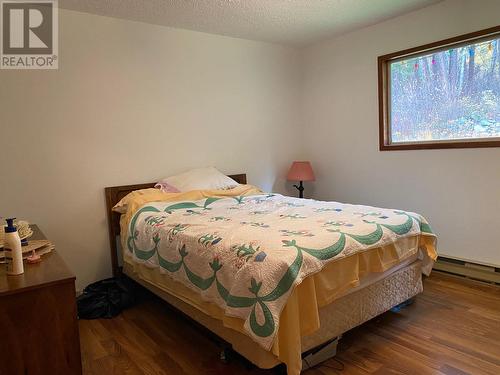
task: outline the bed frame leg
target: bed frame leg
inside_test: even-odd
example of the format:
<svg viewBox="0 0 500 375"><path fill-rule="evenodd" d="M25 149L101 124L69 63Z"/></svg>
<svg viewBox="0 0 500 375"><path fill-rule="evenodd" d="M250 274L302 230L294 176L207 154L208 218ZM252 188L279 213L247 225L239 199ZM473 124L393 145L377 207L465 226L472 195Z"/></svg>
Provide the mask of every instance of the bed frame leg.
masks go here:
<svg viewBox="0 0 500 375"><path fill-rule="evenodd" d="M227 364L230 362L232 355L232 350L230 347L226 346L225 346L221 349L220 354L220 359L223 363Z"/></svg>

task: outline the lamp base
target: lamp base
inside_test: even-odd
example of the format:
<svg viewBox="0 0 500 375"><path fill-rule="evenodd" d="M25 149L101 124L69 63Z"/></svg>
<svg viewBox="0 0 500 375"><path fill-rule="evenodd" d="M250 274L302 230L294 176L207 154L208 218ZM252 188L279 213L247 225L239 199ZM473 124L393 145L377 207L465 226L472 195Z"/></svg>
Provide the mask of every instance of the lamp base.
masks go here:
<svg viewBox="0 0 500 375"><path fill-rule="evenodd" d="M298 188L299 194L299 198L303 198L303 193L304 189L303 185L303 181L299 181L299 185L293 185L297 190Z"/></svg>

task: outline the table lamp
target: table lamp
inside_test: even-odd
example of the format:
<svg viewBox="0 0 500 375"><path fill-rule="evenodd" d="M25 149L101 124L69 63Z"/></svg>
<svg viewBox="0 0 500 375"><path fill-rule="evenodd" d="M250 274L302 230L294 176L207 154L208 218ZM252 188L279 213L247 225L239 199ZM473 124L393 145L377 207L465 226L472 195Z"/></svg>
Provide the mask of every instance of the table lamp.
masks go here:
<svg viewBox="0 0 500 375"><path fill-rule="evenodd" d="M287 180L292 181L299 181L299 185L292 185L299 190L299 198L303 198L303 193L304 189L303 185L303 181L314 181L315 179L314 173L312 169L311 165L309 161L294 161L291 166L289 171L287 175Z"/></svg>

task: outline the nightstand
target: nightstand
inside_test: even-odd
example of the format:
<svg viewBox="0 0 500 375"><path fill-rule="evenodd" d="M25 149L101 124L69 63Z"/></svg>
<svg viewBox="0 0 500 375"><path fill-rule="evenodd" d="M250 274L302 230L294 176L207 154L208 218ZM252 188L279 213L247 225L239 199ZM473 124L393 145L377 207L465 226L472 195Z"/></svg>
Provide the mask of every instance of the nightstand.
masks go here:
<svg viewBox="0 0 500 375"><path fill-rule="evenodd" d="M25 274L14 276L6 276L5 265L0 264L0 374L78 374L82 374L76 303L75 284L75 277L55 250L48 254L42 256L42 262L35 264L24 263ZM37 226L33 225L34 234L32 239L46 239Z"/></svg>

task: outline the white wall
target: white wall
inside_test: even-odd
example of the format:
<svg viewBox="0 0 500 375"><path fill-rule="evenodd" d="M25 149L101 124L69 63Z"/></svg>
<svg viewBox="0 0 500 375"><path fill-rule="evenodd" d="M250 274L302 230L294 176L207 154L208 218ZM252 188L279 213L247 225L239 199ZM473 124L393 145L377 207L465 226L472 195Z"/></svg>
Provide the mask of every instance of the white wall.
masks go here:
<svg viewBox="0 0 500 375"><path fill-rule="evenodd" d="M296 158L300 107L300 67L296 51L281 46L169 28L69 11L60 10L60 58L58 71L0 71L0 147L1 153L0 216L14 215L38 224L77 275L77 288L110 275L110 267L103 187L146 182L192 167L213 165L228 173L247 173L250 182L267 190L284 191L284 175L291 160Z"/></svg>
<svg viewBox="0 0 500 375"><path fill-rule="evenodd" d="M275 45L175 29L69 11L60 10L60 68L56 71L0 71L0 147L3 162L0 171L0 216L13 215L38 223L76 273L78 288L110 274L109 255L103 187L146 182L195 166L214 165L228 173L246 172L251 183L266 189L296 194L292 187L285 188L284 176L292 159L311 159L318 181L306 185L306 196L413 210L425 214L439 236L440 253L500 265L498 234L500 226L500 149L439 150L388 152L378 152L376 56L498 24L500 1L449 1L316 45L301 52Z"/></svg>
<svg viewBox="0 0 500 375"><path fill-rule="evenodd" d="M439 252L452 256L500 265L500 148L481 149L435 150L379 152L378 147L377 69L376 60L377 56L498 25L500 20L500 0L450 0L313 46L304 51L303 123L308 155L316 169L315 197L319 198L417 211L427 217L439 238Z"/></svg>

